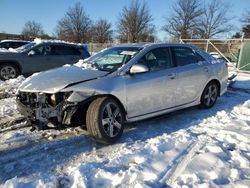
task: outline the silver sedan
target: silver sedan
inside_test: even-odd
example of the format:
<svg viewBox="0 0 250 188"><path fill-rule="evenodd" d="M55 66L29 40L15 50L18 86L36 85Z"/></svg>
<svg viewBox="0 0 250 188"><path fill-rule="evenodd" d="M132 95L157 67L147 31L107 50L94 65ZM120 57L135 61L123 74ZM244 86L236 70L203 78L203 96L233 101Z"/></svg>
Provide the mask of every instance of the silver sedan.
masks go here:
<svg viewBox="0 0 250 188"><path fill-rule="evenodd" d="M50 121L57 127L73 124L85 125L89 133L96 141L104 143L112 143L118 140L122 135L125 123L149 118L191 106L198 105L204 108L210 108L215 104L217 97L222 95L226 92L228 75L226 64L222 61L217 60L202 50L190 45L184 44L180 44L159 43L157 44L132 44L122 45L106 49L78 64L71 66L66 66L59 68L36 74L26 79L20 86L17 97L18 104L20 110L30 121L33 127L39 129L45 129Z"/></svg>

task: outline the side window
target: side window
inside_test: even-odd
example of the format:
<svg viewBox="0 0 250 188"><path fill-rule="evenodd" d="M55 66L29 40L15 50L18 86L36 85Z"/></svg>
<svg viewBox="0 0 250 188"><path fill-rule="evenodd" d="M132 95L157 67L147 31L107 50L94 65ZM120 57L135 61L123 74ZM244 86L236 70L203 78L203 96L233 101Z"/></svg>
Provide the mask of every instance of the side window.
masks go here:
<svg viewBox="0 0 250 188"><path fill-rule="evenodd" d="M9 43L7 42L5 42L1 44L1 48L5 48L8 49L9 47Z"/></svg>
<svg viewBox="0 0 250 188"><path fill-rule="evenodd" d="M51 47L47 45L43 45L45 46L39 46L35 48L31 49L36 53L33 55L50 55L51 53Z"/></svg>
<svg viewBox="0 0 250 188"><path fill-rule="evenodd" d="M20 46L18 42L14 42L10 44L12 45L9 47L14 48L18 48L16 47Z"/></svg>
<svg viewBox="0 0 250 188"><path fill-rule="evenodd" d="M199 61L203 61L204 59L193 51L192 49L185 47L172 47L173 51L173 52L177 66L184 66L186 65L198 63Z"/></svg>
<svg viewBox="0 0 250 188"><path fill-rule="evenodd" d="M170 49L166 47L164 48L158 48L151 51L146 54L143 58L139 60L138 64L142 64L148 67L150 71L154 71L166 69L173 67L172 60L171 62Z"/></svg>
<svg viewBox="0 0 250 188"><path fill-rule="evenodd" d="M17 48L23 45L24 45L24 43L18 42L12 42L10 47L13 48Z"/></svg>
<svg viewBox="0 0 250 188"><path fill-rule="evenodd" d="M55 55L79 55L80 57L81 53L78 49L77 49L73 47L69 46L58 46L60 45L56 46L57 45L53 46L52 54Z"/></svg>

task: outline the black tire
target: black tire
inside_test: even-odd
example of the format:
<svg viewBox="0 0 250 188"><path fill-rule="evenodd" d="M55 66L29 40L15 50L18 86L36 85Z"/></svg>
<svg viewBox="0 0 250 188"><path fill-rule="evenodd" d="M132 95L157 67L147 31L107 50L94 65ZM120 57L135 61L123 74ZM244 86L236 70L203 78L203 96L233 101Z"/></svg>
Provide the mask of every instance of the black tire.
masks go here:
<svg viewBox="0 0 250 188"><path fill-rule="evenodd" d="M201 101L200 107L203 108L207 109L212 107L216 102L219 94L219 90L218 86L216 82L211 82L209 83L208 84L203 91L201 98L201 99L200 103Z"/></svg>
<svg viewBox="0 0 250 188"><path fill-rule="evenodd" d="M117 141L121 136L123 132L124 126L124 113L118 102L112 98L108 97L102 97L95 99L90 105L87 111L86 122L86 126L89 133L97 142L107 144L111 144Z"/></svg>
<svg viewBox="0 0 250 188"><path fill-rule="evenodd" d="M20 71L17 66L16 66L12 64L7 63L5 64L0 65L0 79L4 81L10 79L18 77L20 75Z"/></svg>

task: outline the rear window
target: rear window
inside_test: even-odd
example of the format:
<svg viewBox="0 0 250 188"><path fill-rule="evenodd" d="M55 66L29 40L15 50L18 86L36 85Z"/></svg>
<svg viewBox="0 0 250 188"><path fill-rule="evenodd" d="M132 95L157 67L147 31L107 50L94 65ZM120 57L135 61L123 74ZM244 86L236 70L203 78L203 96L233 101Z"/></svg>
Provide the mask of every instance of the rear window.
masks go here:
<svg viewBox="0 0 250 188"><path fill-rule="evenodd" d="M57 45L59 46L52 46L52 50L51 54L54 55L79 55L80 57L81 53L80 50L77 49L77 48L69 46L61 46Z"/></svg>
<svg viewBox="0 0 250 188"><path fill-rule="evenodd" d="M204 59L199 55L195 53L192 49L185 47L172 47L174 56L177 66L183 66L191 64L198 63L200 61L204 61Z"/></svg>

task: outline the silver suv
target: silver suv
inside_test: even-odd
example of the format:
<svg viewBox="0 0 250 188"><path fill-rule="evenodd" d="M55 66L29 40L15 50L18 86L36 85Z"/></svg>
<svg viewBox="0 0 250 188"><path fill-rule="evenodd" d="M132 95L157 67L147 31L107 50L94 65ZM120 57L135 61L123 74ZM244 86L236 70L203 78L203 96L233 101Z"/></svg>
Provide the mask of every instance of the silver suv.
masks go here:
<svg viewBox="0 0 250 188"><path fill-rule="evenodd" d="M18 92L17 100L21 113L25 115L31 122L34 128L42 129L46 128L48 122L53 122L56 126L73 124L77 123L86 125L89 134L98 141L104 143L112 143L121 137L124 127L124 123L140 120L156 116L176 110L196 105L199 105L204 108L209 108L214 105L218 97L225 93L227 89L227 68L225 62L217 60L205 52L193 46L185 44L163 44L133 44L123 45L107 49L86 60L81 64L59 68L44 72L27 78L21 85Z"/></svg>
<svg viewBox="0 0 250 188"><path fill-rule="evenodd" d="M32 42L20 47L15 50L12 50L8 52L4 52L0 53L0 79L5 80L17 77L21 74L25 74L29 75L29 74L50 69L54 68L59 67L66 64L73 64L77 62L81 58L87 58L90 56L86 48L82 45L73 44L64 42L54 41L40 41L38 42Z"/></svg>

